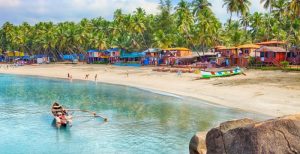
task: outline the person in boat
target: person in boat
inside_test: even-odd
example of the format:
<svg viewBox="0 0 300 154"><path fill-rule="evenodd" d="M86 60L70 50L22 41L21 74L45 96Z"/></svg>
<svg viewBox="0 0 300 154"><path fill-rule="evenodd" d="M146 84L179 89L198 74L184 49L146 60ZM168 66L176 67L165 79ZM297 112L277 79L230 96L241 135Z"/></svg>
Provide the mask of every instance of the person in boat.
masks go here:
<svg viewBox="0 0 300 154"><path fill-rule="evenodd" d="M55 118L56 120L56 124L58 128L62 126L62 125L66 125L68 124L71 128L72 126L72 118L71 114L70 116L66 114L65 114L62 112L58 112Z"/></svg>
<svg viewBox="0 0 300 154"><path fill-rule="evenodd" d="M57 112L57 114L55 118L56 120L56 124L58 128L62 126L62 125L66 125L67 124L67 120L65 116L65 115L62 114L62 112Z"/></svg>

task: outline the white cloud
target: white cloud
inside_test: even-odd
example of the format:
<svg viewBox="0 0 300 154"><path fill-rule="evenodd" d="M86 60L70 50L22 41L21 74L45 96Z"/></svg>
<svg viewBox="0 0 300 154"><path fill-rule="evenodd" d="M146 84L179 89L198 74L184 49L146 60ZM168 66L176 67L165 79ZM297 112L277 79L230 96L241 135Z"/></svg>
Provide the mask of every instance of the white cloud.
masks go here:
<svg viewBox="0 0 300 154"><path fill-rule="evenodd" d="M0 25L7 21L11 22L15 24L19 24L25 21L31 23L35 23L41 21L52 21L56 22L67 21L79 21L83 18L91 18L102 17L106 19L112 19L114 11L119 8L123 10L123 13L130 13L134 11L138 7L143 8L149 14L154 14L158 13L158 5L159 0L0 0L0 12L1 16L0 21ZM212 9L218 18L224 23L229 17L229 13L227 13L226 7L227 6L223 7L223 0L209 0L212 4ZM251 7L251 12L258 11L262 12L265 11L260 3L260 0L250 0L252 4ZM174 6L177 4L179 0L172 0ZM234 14L233 19L237 17ZM190 2L193 0L187 0Z"/></svg>
<svg viewBox="0 0 300 154"><path fill-rule="evenodd" d="M20 0L0 0L0 8L6 8L11 7L9 8L13 7L16 7L20 5Z"/></svg>

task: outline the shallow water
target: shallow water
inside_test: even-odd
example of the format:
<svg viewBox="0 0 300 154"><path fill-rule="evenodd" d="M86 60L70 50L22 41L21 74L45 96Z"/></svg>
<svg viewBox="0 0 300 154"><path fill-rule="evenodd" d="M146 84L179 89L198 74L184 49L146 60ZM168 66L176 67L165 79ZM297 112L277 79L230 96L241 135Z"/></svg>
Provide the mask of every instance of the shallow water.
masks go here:
<svg viewBox="0 0 300 154"><path fill-rule="evenodd" d="M267 117L263 116L209 104L203 101L180 97L169 96L129 87L95 83L86 81L74 81L71 83L65 80L18 76L12 75L0 75L0 154L29 153L93 153L105 153L109 154L114 153L135 154L144 153L148 154L153 153L176 153L181 154L188 153L188 147L190 138L197 132L207 130L226 120L248 117L258 119L263 119ZM109 123L104 123L102 119L86 118L75 118L73 127L57 129L53 124L53 118L50 113L50 106L55 100L70 108L78 108L91 110L106 116L109 118ZM82 115L86 113L73 112L74 116Z"/></svg>

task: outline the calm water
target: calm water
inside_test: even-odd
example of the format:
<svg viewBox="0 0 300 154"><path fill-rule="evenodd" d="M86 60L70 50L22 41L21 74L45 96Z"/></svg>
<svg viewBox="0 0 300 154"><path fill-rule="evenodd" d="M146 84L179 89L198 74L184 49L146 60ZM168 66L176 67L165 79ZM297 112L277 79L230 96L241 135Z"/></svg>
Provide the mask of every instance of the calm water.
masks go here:
<svg viewBox="0 0 300 154"><path fill-rule="evenodd" d="M7 75L0 75L0 154L29 153L76 153L108 153L135 154L144 153L148 154L155 153L162 153L181 154L188 153L188 146L190 138L198 131L204 131L226 120L248 117L257 119L266 118L258 115L212 105L196 100L186 98L167 96L138 89L122 86L118 86L106 84L96 84L92 82L80 81L76 81L72 83L63 80ZM76 108L93 110L106 116L109 118L109 122L104 124L101 119L85 118L75 118L73 128L64 128L58 129L53 126L53 118L50 113L50 106L54 101L58 101L70 108ZM83 114L74 112L74 116Z"/></svg>

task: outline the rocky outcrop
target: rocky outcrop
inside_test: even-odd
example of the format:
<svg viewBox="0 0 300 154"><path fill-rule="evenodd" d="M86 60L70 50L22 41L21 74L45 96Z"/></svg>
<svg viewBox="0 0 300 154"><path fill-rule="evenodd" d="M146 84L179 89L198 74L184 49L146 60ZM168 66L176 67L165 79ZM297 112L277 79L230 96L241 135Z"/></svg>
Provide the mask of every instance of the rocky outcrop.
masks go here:
<svg viewBox="0 0 300 154"><path fill-rule="evenodd" d="M292 115L266 121L262 122L256 122L250 119L246 119L231 121L220 124L220 126L212 129L208 132L206 136L206 140L207 154L263 154L267 153L282 154L296 154L300 153L300 114L296 115ZM197 150L199 146L193 145L194 148L192 150ZM196 143L191 140L190 145L190 152L191 154L191 143ZM199 150L193 153L200 153Z"/></svg>
<svg viewBox="0 0 300 154"><path fill-rule="evenodd" d="M220 126L216 128L211 129L207 134L206 138L207 152L208 153L218 153L223 154L221 153L226 153L226 148L224 145L225 137L224 139L224 134L230 130L243 127L248 125L256 123L256 121L249 119L239 119L241 120L228 121L220 124Z"/></svg>
<svg viewBox="0 0 300 154"><path fill-rule="evenodd" d="M208 132L198 132L197 134L193 136L189 144L189 148L190 154L206 154L206 144L205 140L206 134Z"/></svg>

